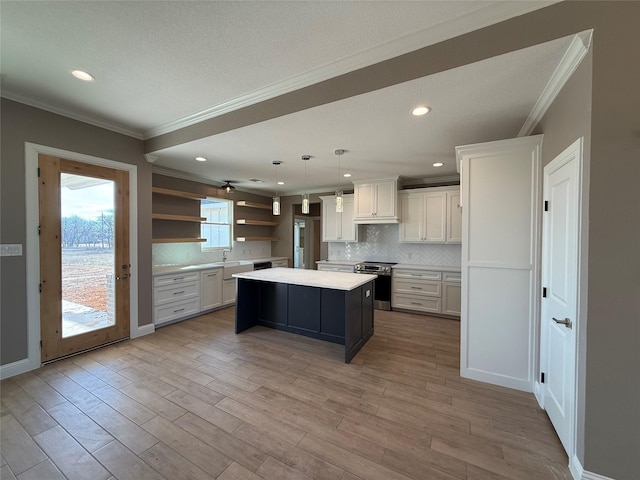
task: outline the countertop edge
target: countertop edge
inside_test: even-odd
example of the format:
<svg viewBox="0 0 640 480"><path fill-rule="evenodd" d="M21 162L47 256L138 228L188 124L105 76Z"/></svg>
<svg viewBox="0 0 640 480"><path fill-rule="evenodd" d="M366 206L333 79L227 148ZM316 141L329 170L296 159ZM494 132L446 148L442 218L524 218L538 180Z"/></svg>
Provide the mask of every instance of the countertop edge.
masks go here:
<svg viewBox="0 0 640 480"><path fill-rule="evenodd" d="M366 275L343 273L328 272L313 270L301 270L286 268L274 268L272 269L262 270L250 272L238 273L231 275L235 278L293 285L307 286L312 287L345 291L351 291L375 279L378 275ZM346 275L354 275L353 281L347 286L343 286L334 284L330 284L312 279L289 278L281 278L283 271L304 272L311 276L339 275L338 280L344 282Z"/></svg>

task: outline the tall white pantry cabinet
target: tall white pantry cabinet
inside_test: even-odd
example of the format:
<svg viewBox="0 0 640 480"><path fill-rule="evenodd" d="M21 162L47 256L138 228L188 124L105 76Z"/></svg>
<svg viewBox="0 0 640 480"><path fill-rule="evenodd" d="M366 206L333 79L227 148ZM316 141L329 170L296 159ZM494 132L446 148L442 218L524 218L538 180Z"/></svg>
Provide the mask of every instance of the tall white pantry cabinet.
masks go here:
<svg viewBox="0 0 640 480"><path fill-rule="evenodd" d="M542 135L456 147L458 170L461 176L462 240L461 376L473 379L529 392L533 391L537 357L538 303L538 278L541 201L540 171Z"/></svg>

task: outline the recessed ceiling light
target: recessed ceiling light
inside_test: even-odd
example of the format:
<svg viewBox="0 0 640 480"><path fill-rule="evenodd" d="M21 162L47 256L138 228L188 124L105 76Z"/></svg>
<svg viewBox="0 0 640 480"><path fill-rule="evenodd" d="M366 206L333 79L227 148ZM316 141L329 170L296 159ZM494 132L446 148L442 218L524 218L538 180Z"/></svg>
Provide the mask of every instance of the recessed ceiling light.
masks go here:
<svg viewBox="0 0 640 480"><path fill-rule="evenodd" d="M432 164L434 165L432 166L436 167L440 167L444 165L444 163L442 162L437 162Z"/></svg>
<svg viewBox="0 0 640 480"><path fill-rule="evenodd" d="M200 157L195 157L195 160L201 162L205 162L207 159L203 157L202 157L198 156Z"/></svg>
<svg viewBox="0 0 640 480"><path fill-rule="evenodd" d="M283 181L278 181L277 184L279 185L283 185L286 183Z"/></svg>
<svg viewBox="0 0 640 480"><path fill-rule="evenodd" d="M345 173L343 176L348 178L349 177L353 176L349 173Z"/></svg>
<svg viewBox="0 0 640 480"><path fill-rule="evenodd" d="M89 73L81 70L72 70L71 73L74 77L83 81L94 81L95 77Z"/></svg>
<svg viewBox="0 0 640 480"><path fill-rule="evenodd" d="M415 116L421 116L426 114L430 112L431 108L427 106L418 106L412 110L412 114Z"/></svg>

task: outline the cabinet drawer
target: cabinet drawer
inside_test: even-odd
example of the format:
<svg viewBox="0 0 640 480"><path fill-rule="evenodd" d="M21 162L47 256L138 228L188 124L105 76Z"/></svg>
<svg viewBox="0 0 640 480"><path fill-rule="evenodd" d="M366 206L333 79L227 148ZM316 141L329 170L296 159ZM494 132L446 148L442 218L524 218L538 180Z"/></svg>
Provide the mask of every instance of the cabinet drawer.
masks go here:
<svg viewBox="0 0 640 480"><path fill-rule="evenodd" d="M404 309L424 312L437 313L441 313L441 299L436 297L407 295L394 293L392 296L392 309Z"/></svg>
<svg viewBox="0 0 640 480"><path fill-rule="evenodd" d="M415 270L409 269L393 269L393 276L399 278L420 279L425 280L429 280L440 281L442 278L442 273L438 271Z"/></svg>
<svg viewBox="0 0 640 480"><path fill-rule="evenodd" d="M154 310L154 324L158 325L173 320L197 314L199 311L199 299L195 298L184 302L176 302L156 308Z"/></svg>
<svg viewBox="0 0 640 480"><path fill-rule="evenodd" d="M169 285L185 282L190 282L195 281L199 279L199 272L191 272L187 273L182 273L170 275L154 276L154 287Z"/></svg>
<svg viewBox="0 0 640 480"><path fill-rule="evenodd" d="M441 297L441 282L435 282L420 280L414 280L401 278L399 279L394 279L393 284L393 292L401 294L413 294L437 297Z"/></svg>
<svg viewBox="0 0 640 480"><path fill-rule="evenodd" d="M157 306L177 301L190 299L199 297L199 282L192 282L190 283L184 283L177 285L171 285L163 287L158 287L154 288L154 305Z"/></svg>
<svg viewBox="0 0 640 480"><path fill-rule="evenodd" d="M321 271L332 271L337 272L354 273L354 267L349 265L318 265L317 269Z"/></svg>
<svg viewBox="0 0 640 480"><path fill-rule="evenodd" d="M459 272L443 272L443 281L448 282L454 283L457 282L461 282L461 273Z"/></svg>

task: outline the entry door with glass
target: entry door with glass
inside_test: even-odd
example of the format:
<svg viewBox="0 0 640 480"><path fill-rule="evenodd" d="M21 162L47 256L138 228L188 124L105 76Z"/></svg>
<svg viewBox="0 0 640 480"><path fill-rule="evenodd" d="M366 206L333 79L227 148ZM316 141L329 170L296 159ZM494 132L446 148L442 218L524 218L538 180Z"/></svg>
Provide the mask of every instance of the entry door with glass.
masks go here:
<svg viewBox="0 0 640 480"><path fill-rule="evenodd" d="M128 172L44 155L39 155L39 218L41 354L41 361L45 362L125 338L129 336L129 280L130 275L128 231L129 217L129 183Z"/></svg>

